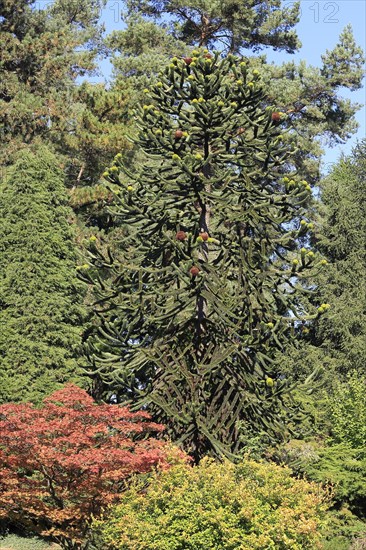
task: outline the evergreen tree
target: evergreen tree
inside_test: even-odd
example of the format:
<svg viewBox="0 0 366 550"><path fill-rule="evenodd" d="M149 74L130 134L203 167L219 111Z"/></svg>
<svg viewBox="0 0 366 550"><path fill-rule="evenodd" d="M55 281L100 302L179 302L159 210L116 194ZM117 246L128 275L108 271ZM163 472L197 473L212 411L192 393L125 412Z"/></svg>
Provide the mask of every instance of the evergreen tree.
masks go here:
<svg viewBox="0 0 366 550"><path fill-rule="evenodd" d="M237 53L243 48L249 48L255 51L269 45L278 50L295 51L300 45L293 27L299 20L299 4L295 4L290 8L281 9L279 0L262 1L206 1L188 0L184 3L173 1L165 2L129 0L125 2L126 10L122 16L127 29L115 31L108 37L108 44L114 54L112 58L118 87L126 86L127 81L136 90L141 91L176 52L184 53L188 46L196 45L205 47L220 46L220 50Z"/></svg>
<svg viewBox="0 0 366 550"><path fill-rule="evenodd" d="M167 53L173 55L182 51L181 42L192 44L215 44L222 52L233 51L242 53L244 49L257 51L266 47L293 52L301 46L293 29L298 20L298 6L280 9L280 1L262 2L242 1L198 2L194 0L183 2L129 1L125 16L126 30L114 32L110 40L110 45L115 54L112 58L115 70L117 88L122 89L132 76L137 92L146 86L146 74L150 78L157 75ZM312 184L317 182L319 177L319 163L324 146L342 143L354 133L357 127L354 115L361 106L341 97L343 89L355 90L361 88L364 71L364 57L362 49L355 43L351 27L347 26L341 34L337 46L322 56L322 67L311 67L304 61L297 63L291 60L280 65L267 63L265 55L250 59L254 69L260 70L269 105L274 103L289 116L285 123L292 131L288 133L286 139L297 146L296 163L303 176ZM135 101L141 99L136 92ZM151 37L160 37L158 41Z"/></svg>
<svg viewBox="0 0 366 550"><path fill-rule="evenodd" d="M90 225L107 228L109 219L104 206L110 201L110 194L102 183L100 178L105 166L109 164L118 151L129 149L126 134L129 119L128 106L131 102L132 89L126 86L110 90L103 84L79 83L80 78L94 75L97 70L98 54L107 52L102 36L103 27L99 23L100 10L104 0L85 0L76 3L72 0L58 0L40 10L38 4L27 0L8 0L0 6L0 46L2 53L0 64L0 136L3 145L0 154L0 163L4 166L11 164L14 155L22 147L37 147L40 143L52 145L59 155L66 175L65 183L70 189L71 201L80 226Z"/></svg>
<svg viewBox="0 0 366 550"><path fill-rule="evenodd" d="M185 446L197 459L208 450L218 454L238 450L237 421L246 420L271 432L281 429L282 399L286 384L272 377L272 357L275 349L281 348L289 337L289 327L305 314L298 300L302 280L313 266L321 264L310 250L297 248L297 241L308 229L303 209L309 198L311 186L296 175L289 147L283 143L282 127L283 113L266 108L258 71L252 71L247 62L231 55L224 60L203 50L182 59L174 58L147 95L149 101L138 110L137 125L140 131L137 142L145 158L140 170L128 171L119 154L105 176L113 188L119 188L114 214L122 225L121 258L116 261L92 242L90 252L99 273L111 272L107 279L85 273L84 280L95 283L98 297L97 308L101 322L98 335L90 340L91 374L105 384L123 400L131 400L137 407L148 406L158 420L169 426L171 435ZM328 306L323 303L309 318L325 312Z"/></svg>
<svg viewBox="0 0 366 550"><path fill-rule="evenodd" d="M188 54L188 49L185 43L177 39L169 33L167 29L143 18L141 14L125 14L126 29L112 32L107 38L107 43L112 53L111 61L113 65L115 78L112 87L122 90L127 88L133 90L131 97L131 107L139 101L139 96L145 87L149 85L163 66L167 64L169 60L177 51Z"/></svg>
<svg viewBox="0 0 366 550"><path fill-rule="evenodd" d="M364 366L366 359L366 321L365 317L366 291L364 272L366 268L365 244L366 226L365 196L366 166L365 159L366 143L364 139L353 151L350 156L341 158L330 174L320 181L321 195L314 205L313 211L309 212L314 228L312 243L328 262L327 268L308 281L314 290L309 297L310 301L316 302L320 297L331 305L330 314L311 323L300 324L297 328L298 338L293 345L288 346L285 355L279 354L277 360L277 372L293 382L302 382L314 371L319 373L312 397L302 395L299 387L298 396L307 412L310 423L303 423L299 427L304 437L322 435L328 439L332 434L335 422L329 413L329 399L340 407L339 384L345 392L350 384L349 380L357 379L361 389L365 382ZM348 413L355 418L361 414L349 408ZM353 402L349 398L348 407Z"/></svg>
<svg viewBox="0 0 366 550"><path fill-rule="evenodd" d="M126 1L126 10L122 16L127 29L115 31L108 37L108 45L114 53L111 60L114 67L115 81L114 85L119 89L129 84L135 91L133 104L141 99L139 94L157 75L160 70L176 52L188 53L188 45L210 46L214 44L224 51L238 52L242 47L257 50L267 45L293 52L300 44L292 28L298 20L299 6L295 5L289 9L280 9L278 1L253 3L246 1L237 2L227 1L201 2L187 0L184 5L180 2L135 1Z"/></svg>
<svg viewBox="0 0 366 550"><path fill-rule="evenodd" d="M99 16L100 5L98 1L85 1L76 3L72 0L57 1L45 9L41 9L31 0L5 0L0 6L0 46L2 54L0 61L0 129L3 146L0 159L2 163L11 163L13 154L22 146L26 146L37 138L54 139L62 139L62 135L70 129L68 125L73 117L73 86L77 77L92 73L96 68L96 55L101 47L101 29L97 23Z"/></svg>
<svg viewBox="0 0 366 550"><path fill-rule="evenodd" d="M355 371L363 375L366 358L366 321L365 317L366 291L364 272L366 268L365 237L366 233L365 187L366 165L365 160L366 140L359 143L350 156L341 158L330 174L321 180L319 185L321 193L310 214L315 229L312 239L313 244L328 262L327 269L319 273L311 282L314 291L311 299L316 300L320 296L333 306L330 315L306 326L299 327L299 333L303 334L301 345L295 348L289 348L287 358L279 357L279 368L287 376L298 380L308 376L314 368L323 368L322 380L330 392L336 378L342 381L347 382L347 375Z"/></svg>
<svg viewBox="0 0 366 550"><path fill-rule="evenodd" d="M184 3L178 0L167 0L163 1L149 0L127 0L126 4L129 12L150 16L166 25L167 15L171 30L175 36L190 45L197 45L201 47L213 47L222 44L226 51L238 54L243 47L258 50L268 45L280 50L285 50L292 53L298 48L300 44L293 27L299 21L300 3L295 3L288 7L281 8L281 0L186 0Z"/></svg>
<svg viewBox="0 0 366 550"><path fill-rule="evenodd" d="M74 222L73 212L67 205L67 198L62 173L58 167L56 156L43 146L36 154L24 150L18 161L9 169L0 186L0 270L2 275L0 282L0 402L27 400L36 402L66 381L80 381L80 364L81 336L85 313L82 303L84 291L76 277L75 231L70 227Z"/></svg>
<svg viewBox="0 0 366 550"><path fill-rule="evenodd" d="M131 145L126 135L131 126L128 114L131 90L106 89L104 84L93 84L85 82L76 88L74 97L77 107L77 114L73 126L74 130L65 134L59 146L63 153L67 185L70 189L70 203L76 214L79 222L83 224L85 233L87 225L101 229L108 229L111 219L105 206L111 203L111 195L101 178L103 171L117 153L122 150L126 153L131 149Z"/></svg>
<svg viewBox="0 0 366 550"><path fill-rule="evenodd" d="M364 366L366 362L366 281L365 277L366 263L366 200L366 140L362 140L349 157L342 158L329 175L321 183L321 200L316 235L316 246L329 261L329 270L317 278L318 290L332 305L332 313L327 320L321 320L315 324L312 343L321 348L323 353L332 359L334 368L340 373L345 374L354 370L364 375Z"/></svg>

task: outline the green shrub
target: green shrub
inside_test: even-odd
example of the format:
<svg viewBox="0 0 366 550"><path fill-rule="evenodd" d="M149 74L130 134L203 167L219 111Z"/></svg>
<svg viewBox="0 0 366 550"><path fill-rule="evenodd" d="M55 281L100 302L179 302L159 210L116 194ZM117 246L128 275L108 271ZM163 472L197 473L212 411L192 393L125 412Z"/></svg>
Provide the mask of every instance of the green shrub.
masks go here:
<svg viewBox="0 0 366 550"><path fill-rule="evenodd" d="M324 550L348 550L353 540L360 537L366 530L365 516L366 504L366 447L356 449L351 447L349 443L335 444L328 446L316 441L292 440L285 445L281 446L273 456L279 462L288 464L297 474L304 475L312 481L331 488L332 496L332 508L327 514L327 527L324 533Z"/></svg>
<svg viewBox="0 0 366 550"><path fill-rule="evenodd" d="M319 448L318 453L319 457L317 461L307 466L305 470L307 477L314 481L324 484L329 483L334 486L334 500L339 503L347 502L353 511L362 517L362 510L365 510L366 498L366 447L355 449L344 443L327 447Z"/></svg>
<svg viewBox="0 0 366 550"><path fill-rule="evenodd" d="M297 550L314 549L319 547L325 507L325 497L317 485L292 478L290 469L245 459L237 466L229 462L218 463L205 458L198 467L190 467L180 463L170 469L153 474L147 487L138 480L124 494L120 505L111 508L103 518L94 522L92 529L93 543L97 549L109 550L274 550L288 549Z"/></svg>
<svg viewBox="0 0 366 550"><path fill-rule="evenodd" d="M354 371L348 375L346 383L337 379L335 383L333 393L329 397L327 401L327 405L329 412L332 439L337 443L347 443L354 448L361 447L365 448L366 444L366 378L361 376L358 372Z"/></svg>
<svg viewBox="0 0 366 550"><path fill-rule="evenodd" d="M338 509L333 509L327 513L327 526L324 532L323 546L323 550L361 550L362 539L365 543L364 535L366 531L366 525L345 506ZM362 549L366 550L366 546Z"/></svg>
<svg viewBox="0 0 366 550"><path fill-rule="evenodd" d="M278 462L288 464L297 474L304 475L313 482L332 486L334 504L339 508L345 504L357 515L361 518L365 518L366 500L366 447L352 448L349 443L342 443L326 446L322 443L315 441L292 440L286 444L280 447L273 456Z"/></svg>

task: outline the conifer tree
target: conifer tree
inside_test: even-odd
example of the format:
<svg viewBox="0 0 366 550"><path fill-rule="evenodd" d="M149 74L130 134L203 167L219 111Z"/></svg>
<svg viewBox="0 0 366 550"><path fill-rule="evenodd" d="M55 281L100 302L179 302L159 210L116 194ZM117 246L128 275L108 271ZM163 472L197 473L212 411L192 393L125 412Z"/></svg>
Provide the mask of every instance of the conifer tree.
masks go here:
<svg viewBox="0 0 366 550"><path fill-rule="evenodd" d="M366 268L365 243L366 227L365 185L366 179L366 143L364 139L354 149L351 155L341 158L330 173L319 182L321 192L320 196L311 215L315 230L312 239L313 244L328 262L327 269L319 273L311 282L316 291L312 294L311 299L316 300L320 295L332 305L331 314L302 329L304 334L302 344L298 349L289 349L285 375L300 379L307 376L314 367L324 367L323 380L328 387L333 385L335 378L346 380L345 376L354 371L362 374L366 358L365 312L366 300L366 293L364 272ZM278 367L284 369L284 360L280 358Z"/></svg>
<svg viewBox="0 0 366 550"><path fill-rule="evenodd" d="M99 22L103 0L87 0L76 3L72 0L55 1L48 5L26 0L7 0L0 5L0 47L2 55L0 61L0 137L3 145L0 154L0 163L5 166L12 163L13 157L20 148L41 143L52 145L62 157L66 176L65 184L75 191L82 187L89 186L88 198L84 189L78 194L73 192L73 203L76 209L81 208L80 217L88 224L93 214L87 204L99 202L107 195L105 188L92 188L99 182L104 168L118 151L128 147L125 137L128 113L126 107L131 93L131 89L107 90L103 84L77 83L78 79L95 75L97 68L98 54L106 50L102 36L103 27Z"/></svg>
<svg viewBox="0 0 366 550"><path fill-rule="evenodd" d="M292 52L299 48L300 43L293 28L298 21L299 5L294 5L289 8L281 9L277 0L253 2L246 0L237 2L227 1L204 1L188 0L184 2L164 2L129 0L125 3L126 11L121 15L127 28L112 32L107 41L113 53L111 60L114 67L115 80L114 85L119 89L131 85L135 91L132 104L140 99L139 92L155 78L160 69L175 52L188 53L188 47L195 45L208 47L214 45L224 52L238 53L243 47L257 51L268 45L280 50Z"/></svg>
<svg viewBox="0 0 366 550"><path fill-rule="evenodd" d="M314 228L311 239L312 244L328 263L327 268L319 272L309 282L314 291L304 301L309 300L314 303L321 297L332 306L328 316L323 316L311 323L299 324L297 328L298 338L287 347L286 354L277 354L277 372L298 385L299 391L303 381L314 371L318 374L312 397L302 395L300 391L299 397L309 414L310 424L304 427L302 433L308 436L311 432L317 438L322 431L325 439L331 435L334 420L329 421L327 400L332 398L339 407L339 384L351 393L348 381L357 379L361 389L365 382L364 366L366 359L366 321L365 317L366 299L366 290L364 273L366 268L365 246L366 224L365 196L366 166L365 160L366 144L364 140L356 146L351 155L341 158L330 173L319 182L321 193L309 215ZM350 410L350 414L357 418L357 412Z"/></svg>
<svg viewBox="0 0 366 550"><path fill-rule="evenodd" d="M105 175L112 189L117 189L114 213L123 230L120 255L114 260L111 254L104 254L94 238L89 250L97 273L85 271L83 278L96 286L100 333L89 340L90 374L110 388L122 400L129 400L137 407L144 406L169 427L171 435L198 459L204 452L229 453L238 449L237 421L245 420L272 433L282 427L284 383L273 378L271 363L274 350L282 347L289 337L289 327L304 315L308 318L326 312L327 303L305 315L298 298L303 277L321 263L310 250L297 248L297 239L309 229L303 212L310 194L310 185L296 175L289 147L283 143L282 122L286 115L266 105L258 71L251 71L247 61L230 55L226 59L201 49L182 59L174 58L145 96L148 100L137 112L138 140L144 161L140 168L130 171L119 154ZM110 271L109 279L97 275Z"/></svg>
<svg viewBox="0 0 366 550"><path fill-rule="evenodd" d="M309 66L304 60L297 63L290 59L282 64L266 63L265 47L292 53L301 47L294 28L298 20L298 4L281 8L280 0L267 2L247 0L235 1L199 1L195 0L162 2L133 0L127 2L127 9L124 18L127 27L121 31L115 31L110 38L110 46L115 53L112 59L115 70L115 86L121 90L132 77L137 92L146 86L146 75L155 78L167 53L183 52L181 43L206 46L213 43L223 53L236 53L264 51L263 56L250 58L253 68L261 71L268 104L274 103L290 116L285 122L292 131L288 133L286 139L297 146L296 164L303 177L313 184L319 180L319 164L324 145L332 146L343 142L351 136L358 127L354 116L360 105L342 97L345 88L352 91L361 88L364 71L364 51L356 44L350 24L343 30L335 47L322 55L322 67ZM151 37L160 37L159 42L155 41ZM139 100L139 93L135 93L135 100Z"/></svg>
<svg viewBox="0 0 366 550"><path fill-rule="evenodd" d="M366 188L366 139L358 144L349 157L342 158L329 175L321 181L321 202L318 209L317 230L315 236L315 245L329 261L329 268L316 279L319 293L323 294L332 305L332 313L327 320L323 319L315 324L313 333L310 335L312 343L321 349L323 354L332 359L334 369L340 374L346 374L354 370L364 375L364 367L366 360L366 281L365 277L366 261L366 204L365 200Z"/></svg>
<svg viewBox="0 0 366 550"><path fill-rule="evenodd" d="M57 144L58 148L63 154L67 186L70 187L70 204L74 210L79 221L85 226L96 226L101 229L108 229L110 218L105 206L111 202L111 195L101 178L103 171L117 153L122 150L126 152L132 148L127 136L127 129L131 129L128 113L131 90L105 89L105 84L92 84L84 81L75 91L74 99L77 106L77 113L73 125L73 130L60 136Z"/></svg>
<svg viewBox="0 0 366 550"><path fill-rule="evenodd" d="M307 420L297 426L298 437L279 451L281 462L286 462L297 471L320 483L332 483L336 488L334 497L335 509L340 510L334 530L343 539L355 537L354 528L359 520L364 521L366 451L365 413L366 311L366 286L364 273L366 268L366 204L365 200L366 184L366 140L357 145L349 156L343 156L328 175L319 182L320 196L311 215L314 231L312 235L312 243L328 261L328 267L317 274L310 282L315 290L309 297L312 302L320 296L331 305L329 315L321 317L315 321L298 327L298 332L304 336L287 348L285 356L279 354L277 365L278 372L297 383L296 397L300 400L307 413ZM302 382L315 369L319 373L311 396L302 394ZM365 532L365 523L359 523L360 532ZM341 512L346 509L347 517Z"/></svg>
<svg viewBox="0 0 366 550"><path fill-rule="evenodd" d="M57 157L43 146L36 154L24 150L13 167L9 168L0 185L0 365L0 402L27 400L38 402L46 395L66 381L81 381L80 368L81 336L86 313L82 304L84 292L76 276L75 232L70 226L74 221L72 210L67 206L67 199L62 172L57 166Z"/></svg>
<svg viewBox="0 0 366 550"><path fill-rule="evenodd" d="M131 14L126 14L124 18L126 29L114 31L107 37L106 42L112 53L111 60L114 70L114 76L113 87L119 89L132 89L131 100L132 110L142 90L155 78L161 67L168 63L170 58L177 51L188 54L188 46L182 41L178 40L168 32L164 26L159 26L155 22L147 20L138 12Z"/></svg>
<svg viewBox="0 0 366 550"><path fill-rule="evenodd" d="M26 147L36 139L57 140L70 130L70 122L76 117L73 99L74 86L76 78L93 72L96 68L96 56L101 47L101 28L98 24L101 3L85 1L76 3L71 0L56 1L40 10L40 4L27 0L6 0L0 4L0 47L1 51L0 66L0 134L3 145L0 157L1 162L7 164L12 163L12 155L22 146Z"/></svg>
<svg viewBox="0 0 366 550"><path fill-rule="evenodd" d="M226 50L232 53L240 53L241 48L247 48L259 50L268 45L280 50L285 50L292 53L299 47L300 43L293 26L299 21L300 3L296 2L289 6L281 7L281 0L187 0L183 3L179 0L127 0L126 4L129 12L147 16L164 23L164 26L168 26L175 36L188 44L203 47L215 47L218 43L223 45Z"/></svg>

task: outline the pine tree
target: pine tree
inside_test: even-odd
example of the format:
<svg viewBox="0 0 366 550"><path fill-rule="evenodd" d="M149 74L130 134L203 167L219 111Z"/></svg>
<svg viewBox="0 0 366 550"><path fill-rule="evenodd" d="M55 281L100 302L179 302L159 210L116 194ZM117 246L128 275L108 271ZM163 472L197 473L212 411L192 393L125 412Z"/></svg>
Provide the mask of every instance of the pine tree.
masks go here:
<svg viewBox="0 0 366 550"><path fill-rule="evenodd" d="M70 129L68 125L75 114L73 107L73 87L77 77L92 73L96 67L96 56L101 46L100 34L102 29L97 24L100 6L98 2L89 2L57 1L43 10L36 3L28 0L7 0L1 3L0 14L0 45L1 49L0 70L1 83L0 92L0 124L3 146L0 159L2 163L11 163L13 153L23 146L27 146L37 138L52 139L57 140Z"/></svg>
<svg viewBox="0 0 366 550"><path fill-rule="evenodd" d="M82 328L85 321L85 311L82 305L84 292L76 276L75 232L70 226L74 221L72 210L67 205L67 198L62 173L57 166L57 157L43 146L36 154L24 150L18 161L9 169L0 186L0 269L2 276L0 282L0 402L27 400L36 402L66 381L81 381L80 361Z"/></svg>
<svg viewBox="0 0 366 550"><path fill-rule="evenodd" d="M101 177L104 170L118 152L122 150L126 153L131 149L131 145L127 138L127 130L131 129L128 113L131 90L105 89L104 84L92 84L84 81L75 91L74 97L77 107L77 115L74 121L73 130L61 136L57 145L63 154L67 186L70 187L70 203L76 214L79 222L86 226L96 226L100 229L108 229L110 217L105 207L111 202L111 195Z"/></svg>
<svg viewBox="0 0 366 550"><path fill-rule="evenodd" d="M281 8L280 0L187 0L183 3L178 0L167 0L163 1L149 0L127 0L127 6L129 13L136 13L149 16L169 27L176 37L188 44L203 47L215 47L219 43L223 45L226 50L232 53L240 53L241 48L247 48L259 50L268 45L280 50L285 50L292 53L299 47L300 43L293 27L299 21L300 3L294 3L290 6Z"/></svg>
<svg viewBox="0 0 366 550"><path fill-rule="evenodd" d="M220 46L222 51L238 52L242 48L249 48L255 51L269 45L279 50L284 49L290 52L296 51L300 44L295 32L292 28L298 20L299 6L295 5L289 9L280 9L277 1L255 3L246 1L236 2L228 1L200 2L188 0L184 5L180 2L126 1L126 11L122 14L126 29L115 31L108 37L107 42L113 53L111 60L114 67L115 80L113 85L118 89L124 89L127 85L133 88L132 106L139 102L142 90L156 77L161 67L169 62L169 58L179 52L188 54L188 48L194 44L201 46Z"/></svg>
<svg viewBox="0 0 366 550"><path fill-rule="evenodd" d="M106 49L101 35L104 28L98 23L103 0L75 2L71 0L56 1L40 10L37 3L26 0L8 0L0 6L0 48L2 53L0 61L0 135L3 145L0 155L0 161L4 166L12 163L13 157L20 148L39 143L51 144L62 157L66 175L66 184L74 189L85 186L89 187L90 202L100 201L101 188L92 188L99 180L104 168L113 158L117 151L128 147L125 136L128 123L126 106L131 90L107 90L103 84L78 83L78 79L94 75L97 69L98 54ZM82 190L79 197L73 196L74 203L83 205L89 202ZM85 219L89 224L89 210Z"/></svg>
<svg viewBox="0 0 366 550"><path fill-rule="evenodd" d="M155 78L161 67L167 64L176 51L189 54L187 45L170 34L164 26L158 26L154 21L148 21L138 13L124 15L124 22L126 26L125 30L114 31L108 36L106 41L112 53L111 59L114 69L115 78L112 84L113 87L122 90L127 88L132 90L131 99L132 109L143 89L151 83L151 79Z"/></svg>
<svg viewBox="0 0 366 550"><path fill-rule="evenodd" d="M120 257L115 260L100 250L94 239L90 252L97 272L94 277L86 272L84 279L95 284L97 293L97 312L101 321L98 335L89 341L92 364L91 374L118 395L119 399L132 401L136 407L147 406L158 420L169 426L172 437L184 445L197 459L208 450L218 454L238 449L237 421L246 420L273 432L282 427L282 398L286 384L272 378L272 354L289 339L289 329L304 313L298 300L302 280L312 266L321 264L310 249L297 249L297 241L309 228L303 212L310 194L310 186L296 175L289 147L283 143L282 122L287 116L266 105L258 71L252 71L247 61L231 55L223 59L204 50L181 59L174 58L147 95L147 103L138 109L137 124L140 131L137 142L145 158L140 170L128 171L119 154L105 176L113 188L119 188L114 213L123 230ZM325 312L328 306L323 303L309 318ZM111 272L108 279L97 277L99 273Z"/></svg>

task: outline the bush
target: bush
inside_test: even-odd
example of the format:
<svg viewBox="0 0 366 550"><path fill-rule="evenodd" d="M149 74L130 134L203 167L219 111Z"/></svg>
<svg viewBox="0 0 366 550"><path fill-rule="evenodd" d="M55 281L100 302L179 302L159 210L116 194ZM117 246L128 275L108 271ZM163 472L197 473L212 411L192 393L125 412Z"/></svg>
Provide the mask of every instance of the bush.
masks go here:
<svg viewBox="0 0 366 550"><path fill-rule="evenodd" d="M108 514L93 523L92 531L96 548L106 550L256 550L271 549L313 550L318 547L325 508L325 497L315 484L292 478L290 469L263 463L258 463L246 458L238 466L228 462L218 463L205 459L196 467L179 464L166 471L154 473L147 488L138 479L122 496L119 504L109 510Z"/></svg>
<svg viewBox="0 0 366 550"><path fill-rule="evenodd" d="M352 448L349 443L343 443L326 446L322 442L314 441L291 440L287 444L280 447L272 456L279 462L288 464L297 474L304 475L312 481L330 487L332 492L332 508L327 515L327 528L324 534L324 550L348 550L352 540L366 530L365 518L366 502L366 448Z"/></svg>
<svg viewBox="0 0 366 550"><path fill-rule="evenodd" d="M339 509L330 510L327 515L327 526L324 532L323 546L323 550L357 550L355 549L361 550L362 546L361 546L366 527L365 523L355 516L347 507L344 506Z"/></svg>
<svg viewBox="0 0 366 550"><path fill-rule="evenodd" d="M310 481L332 486L334 504L339 508L345 504L357 515L361 518L365 518L366 492L366 447L353 448L347 443L340 443L327 446L320 442L313 441L292 440L280 447L272 456L276 461L289 465L297 474L306 476Z"/></svg>
<svg viewBox="0 0 366 550"><path fill-rule="evenodd" d="M150 422L148 414L144 412L132 413L125 407L114 405L97 405L85 391L70 384L45 399L43 407L38 409L30 404L9 404L0 406L0 520L24 529L29 532L51 537L65 548L81 548L92 516L98 516L104 506L119 500L121 491L131 474L148 472L158 464L167 465L168 449L165 444L147 436L152 432L161 431L161 426Z"/></svg>
<svg viewBox="0 0 366 550"><path fill-rule="evenodd" d="M347 443L354 448L364 448L366 445L366 378L361 376L357 371L349 372L346 382L336 380L334 384L334 388L332 393L327 400L327 404L329 412L332 439L337 443Z"/></svg>
<svg viewBox="0 0 366 550"><path fill-rule="evenodd" d="M325 447L318 447L318 460L308 465L305 469L306 476L316 482L331 484L334 486L334 501L340 504L344 502L348 503L353 512L362 517L362 513L365 509L366 499L366 447L355 449L344 443Z"/></svg>

